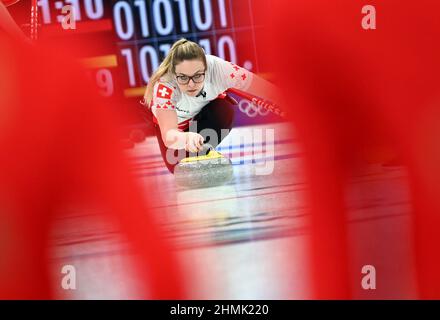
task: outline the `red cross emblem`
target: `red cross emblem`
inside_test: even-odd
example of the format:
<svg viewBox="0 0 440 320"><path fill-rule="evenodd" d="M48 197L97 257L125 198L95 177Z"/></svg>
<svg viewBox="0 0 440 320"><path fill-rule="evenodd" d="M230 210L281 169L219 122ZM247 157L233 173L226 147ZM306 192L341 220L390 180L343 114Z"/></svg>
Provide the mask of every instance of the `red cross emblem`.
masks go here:
<svg viewBox="0 0 440 320"><path fill-rule="evenodd" d="M165 99L171 99L171 97L173 90L168 87L162 84L159 84L157 91L157 97Z"/></svg>

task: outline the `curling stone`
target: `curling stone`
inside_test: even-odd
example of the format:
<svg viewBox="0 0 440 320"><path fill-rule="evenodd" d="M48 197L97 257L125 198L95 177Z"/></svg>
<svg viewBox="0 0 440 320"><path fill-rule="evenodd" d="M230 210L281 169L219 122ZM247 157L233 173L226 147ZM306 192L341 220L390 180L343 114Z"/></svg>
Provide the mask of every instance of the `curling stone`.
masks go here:
<svg viewBox="0 0 440 320"><path fill-rule="evenodd" d="M233 176L233 169L231 160L225 157L211 147L204 145L204 147L198 156L190 157L182 159L176 166L174 170L174 175L176 184L182 187L191 189L198 188L202 188L218 186L225 184L232 180Z"/></svg>

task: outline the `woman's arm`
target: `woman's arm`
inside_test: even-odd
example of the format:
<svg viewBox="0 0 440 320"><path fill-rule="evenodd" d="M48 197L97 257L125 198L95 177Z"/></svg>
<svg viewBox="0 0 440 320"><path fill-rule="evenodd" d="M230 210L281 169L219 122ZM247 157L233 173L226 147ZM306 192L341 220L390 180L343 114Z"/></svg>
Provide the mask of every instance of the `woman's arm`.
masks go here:
<svg viewBox="0 0 440 320"><path fill-rule="evenodd" d="M213 74L216 76L216 80L222 88L233 89L247 93L250 95L271 101L277 105L281 106L284 100L280 89L278 89L275 85L252 72L233 63L212 55L207 55L208 63L212 69Z"/></svg>
<svg viewBox="0 0 440 320"><path fill-rule="evenodd" d="M156 117L161 132L161 136L164 143L167 148L180 149L185 147L185 139L182 139L182 132L178 131L178 124L177 115L176 111L170 110L156 110ZM182 145L181 140L183 140L183 147Z"/></svg>
<svg viewBox="0 0 440 320"><path fill-rule="evenodd" d="M167 148L176 149L186 149L187 151L194 152L200 151L203 144L203 137L197 133L187 132L182 132L178 130L178 122L177 115L176 111L172 110L156 110L156 118L158 122L161 132L161 136L164 143Z"/></svg>
<svg viewBox="0 0 440 320"><path fill-rule="evenodd" d="M249 86L245 91L250 94L270 101L280 106L282 105L282 95L281 90L274 85L270 82L261 77L256 75L257 74L252 74L252 79Z"/></svg>
<svg viewBox="0 0 440 320"><path fill-rule="evenodd" d="M4 29L7 33L15 38L25 42L30 42L30 41L25 35L18 25L17 25L5 6L1 0L0 3L0 29Z"/></svg>

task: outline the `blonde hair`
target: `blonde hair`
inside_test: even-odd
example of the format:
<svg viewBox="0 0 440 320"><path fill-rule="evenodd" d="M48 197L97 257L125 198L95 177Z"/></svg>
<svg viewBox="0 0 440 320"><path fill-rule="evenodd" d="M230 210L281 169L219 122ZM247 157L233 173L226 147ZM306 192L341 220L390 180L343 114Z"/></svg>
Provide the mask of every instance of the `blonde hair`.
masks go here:
<svg viewBox="0 0 440 320"><path fill-rule="evenodd" d="M151 101L153 97L153 90L155 85L161 78L165 76L169 78L168 80L171 80L171 78L175 73L175 66L185 60L201 60L206 69L207 65L205 53L202 47L196 43L183 38L174 43L169 52L158 68L155 72L151 77L149 82L147 86L146 92L144 96L144 104L149 106Z"/></svg>

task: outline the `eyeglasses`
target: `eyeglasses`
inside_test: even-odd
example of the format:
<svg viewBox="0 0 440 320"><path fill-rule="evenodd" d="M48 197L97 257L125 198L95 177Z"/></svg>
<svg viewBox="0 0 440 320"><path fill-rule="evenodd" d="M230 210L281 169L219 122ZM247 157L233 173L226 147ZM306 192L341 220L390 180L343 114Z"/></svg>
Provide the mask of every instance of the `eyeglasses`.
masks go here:
<svg viewBox="0 0 440 320"><path fill-rule="evenodd" d="M183 85L187 85L190 81L191 80L195 83L200 83L204 81L205 77L205 73L198 73L192 76L183 75L181 76L176 76L176 79L179 84Z"/></svg>

